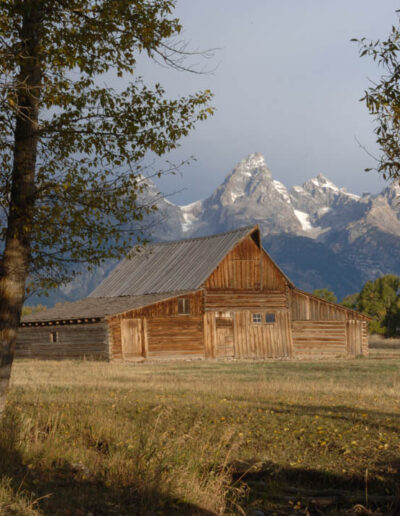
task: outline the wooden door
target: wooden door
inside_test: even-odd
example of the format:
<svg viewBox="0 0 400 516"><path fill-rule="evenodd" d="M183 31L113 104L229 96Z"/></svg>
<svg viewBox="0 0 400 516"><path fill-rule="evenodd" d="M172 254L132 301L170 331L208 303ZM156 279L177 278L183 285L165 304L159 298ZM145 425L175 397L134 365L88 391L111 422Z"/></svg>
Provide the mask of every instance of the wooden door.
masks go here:
<svg viewBox="0 0 400 516"><path fill-rule="evenodd" d="M121 321L121 332L122 354L123 359L126 360L135 359L143 356L143 342L142 319L125 319Z"/></svg>
<svg viewBox="0 0 400 516"><path fill-rule="evenodd" d="M215 321L216 323L216 357L233 357L234 355L233 325L233 317L216 317Z"/></svg>
<svg viewBox="0 0 400 516"><path fill-rule="evenodd" d="M362 321L356 320L349 320L346 325L347 341L347 354L355 356L362 354L362 341L363 337L362 332Z"/></svg>

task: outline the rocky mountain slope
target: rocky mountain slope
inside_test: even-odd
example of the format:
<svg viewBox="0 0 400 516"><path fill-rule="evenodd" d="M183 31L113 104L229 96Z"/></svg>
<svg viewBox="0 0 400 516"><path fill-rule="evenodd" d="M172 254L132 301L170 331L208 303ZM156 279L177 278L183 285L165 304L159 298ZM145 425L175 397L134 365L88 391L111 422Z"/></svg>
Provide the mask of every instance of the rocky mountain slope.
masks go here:
<svg viewBox="0 0 400 516"><path fill-rule="evenodd" d="M338 187L322 174L290 189L273 178L263 156L256 152L240 162L207 199L197 201L186 206L177 206L162 198L158 200L159 212L153 221L152 236L153 240L165 240L194 237L225 231L246 225L259 224L263 235L263 242L266 249L299 288L306 290L326 287L334 291L339 298L359 290L365 281L387 273L400 274L400 185L391 185L377 195L365 194L361 197ZM48 304L61 300L71 300L86 296L110 271L115 263L107 263L93 274L84 273L72 284L60 289L51 295ZM156 195L155 187L151 184L149 194Z"/></svg>

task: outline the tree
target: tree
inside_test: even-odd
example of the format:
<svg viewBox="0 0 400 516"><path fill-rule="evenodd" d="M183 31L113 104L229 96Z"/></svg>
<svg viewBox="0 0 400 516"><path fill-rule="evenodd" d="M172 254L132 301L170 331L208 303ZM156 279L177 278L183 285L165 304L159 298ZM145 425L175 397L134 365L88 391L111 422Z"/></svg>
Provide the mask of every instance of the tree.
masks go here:
<svg viewBox="0 0 400 516"><path fill-rule="evenodd" d="M400 62L400 26L392 26L391 32L386 41L369 41L364 38L351 40L359 43L360 56L370 56L384 72L379 80L366 90L361 100L365 103L371 115L375 118L376 123L375 134L382 154L377 158L376 170L381 174L385 180L400 180L400 174Z"/></svg>
<svg viewBox="0 0 400 516"><path fill-rule="evenodd" d="M341 304L346 307L354 310L358 310L359 293L354 293L347 296L342 300Z"/></svg>
<svg viewBox="0 0 400 516"><path fill-rule="evenodd" d="M51 287L73 277L75 263L97 264L107 258L120 256L128 247L133 233L140 241L144 235L126 227L128 220L140 221L155 208L154 203L140 202L147 185L142 175L142 160L148 151L161 155L176 147L180 138L188 134L196 122L213 113L209 103L211 94L208 90L177 99L169 99L161 85L149 89L139 77L133 76L138 55L142 54L181 69L180 56L186 54L182 46L176 55L171 39L181 32L179 20L171 16L176 0L3 0L0 5L0 204L6 216L0 218L3 243L0 271L0 413L3 408L14 354L16 335L27 287ZM104 75L111 72L127 86L118 91L101 85Z"/></svg>
<svg viewBox="0 0 400 516"><path fill-rule="evenodd" d="M358 302L358 309L364 313L373 317L375 319L369 323L370 332L385 335L393 333L398 324L395 321L398 314L400 283L400 277L393 275L385 275L373 281L367 281L360 292ZM391 328L388 330L388 323Z"/></svg>
<svg viewBox="0 0 400 516"><path fill-rule="evenodd" d="M330 292L327 288L323 288L321 289L317 289L313 291L314 295L323 299L330 302L335 303L337 302L337 298L335 294L331 291Z"/></svg>

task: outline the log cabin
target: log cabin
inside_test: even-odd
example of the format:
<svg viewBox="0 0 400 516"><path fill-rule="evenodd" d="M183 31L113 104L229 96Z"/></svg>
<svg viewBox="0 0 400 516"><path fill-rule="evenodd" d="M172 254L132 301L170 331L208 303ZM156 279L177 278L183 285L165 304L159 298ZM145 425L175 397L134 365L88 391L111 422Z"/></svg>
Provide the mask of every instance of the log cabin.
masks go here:
<svg viewBox="0 0 400 516"><path fill-rule="evenodd" d="M102 359L131 361L170 358L240 358L247 359L286 358L313 358L366 355L368 351L367 316L297 289L262 247L259 226L253 226L211 236L170 242L149 244L139 250L134 249L87 298L23 317L17 337L17 356L44 358L75 358L83 356Z"/></svg>

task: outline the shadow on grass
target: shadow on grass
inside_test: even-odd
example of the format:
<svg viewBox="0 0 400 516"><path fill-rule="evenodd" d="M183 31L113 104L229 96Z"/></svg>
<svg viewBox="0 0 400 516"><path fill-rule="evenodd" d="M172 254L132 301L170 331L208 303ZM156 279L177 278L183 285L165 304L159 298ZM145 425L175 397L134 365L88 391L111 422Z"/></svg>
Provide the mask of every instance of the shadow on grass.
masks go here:
<svg viewBox="0 0 400 516"><path fill-rule="evenodd" d="M0 489L3 480L7 480L7 485L12 491L11 499L5 501L5 506L0 506L0 514L23 514L22 509L10 508L18 497L33 501L32 506L41 514L51 516L71 516L146 515L150 516L163 515L216 516L214 513L192 504L181 501L168 496L159 490L140 487L133 485L121 488L107 485L97 477L93 476L83 481L80 466L65 462L61 465L55 465L51 468L36 466L30 467L24 463L21 455L18 450L18 421L12 416L6 414L0 425ZM10 505L9 512L6 505Z"/></svg>
<svg viewBox="0 0 400 516"><path fill-rule="evenodd" d="M387 483L386 478L367 486L367 495L364 475L354 476L339 475L315 469L284 467L268 462L260 463L255 460L248 461L239 461L233 465L234 475L234 480L244 482L247 486L246 514L253 514L256 508L267 514L277 514L282 515L297 514L318 515L322 514L337 515L352 515L361 514L395 516L400 515L400 491L394 487L392 482Z"/></svg>
<svg viewBox="0 0 400 516"><path fill-rule="evenodd" d="M359 409L342 405L313 405L291 404L280 402L278 403L259 404L260 410L272 410L277 414L283 414L318 417L346 422L365 424L372 428L396 432L400 432L400 413L384 412L368 409Z"/></svg>

